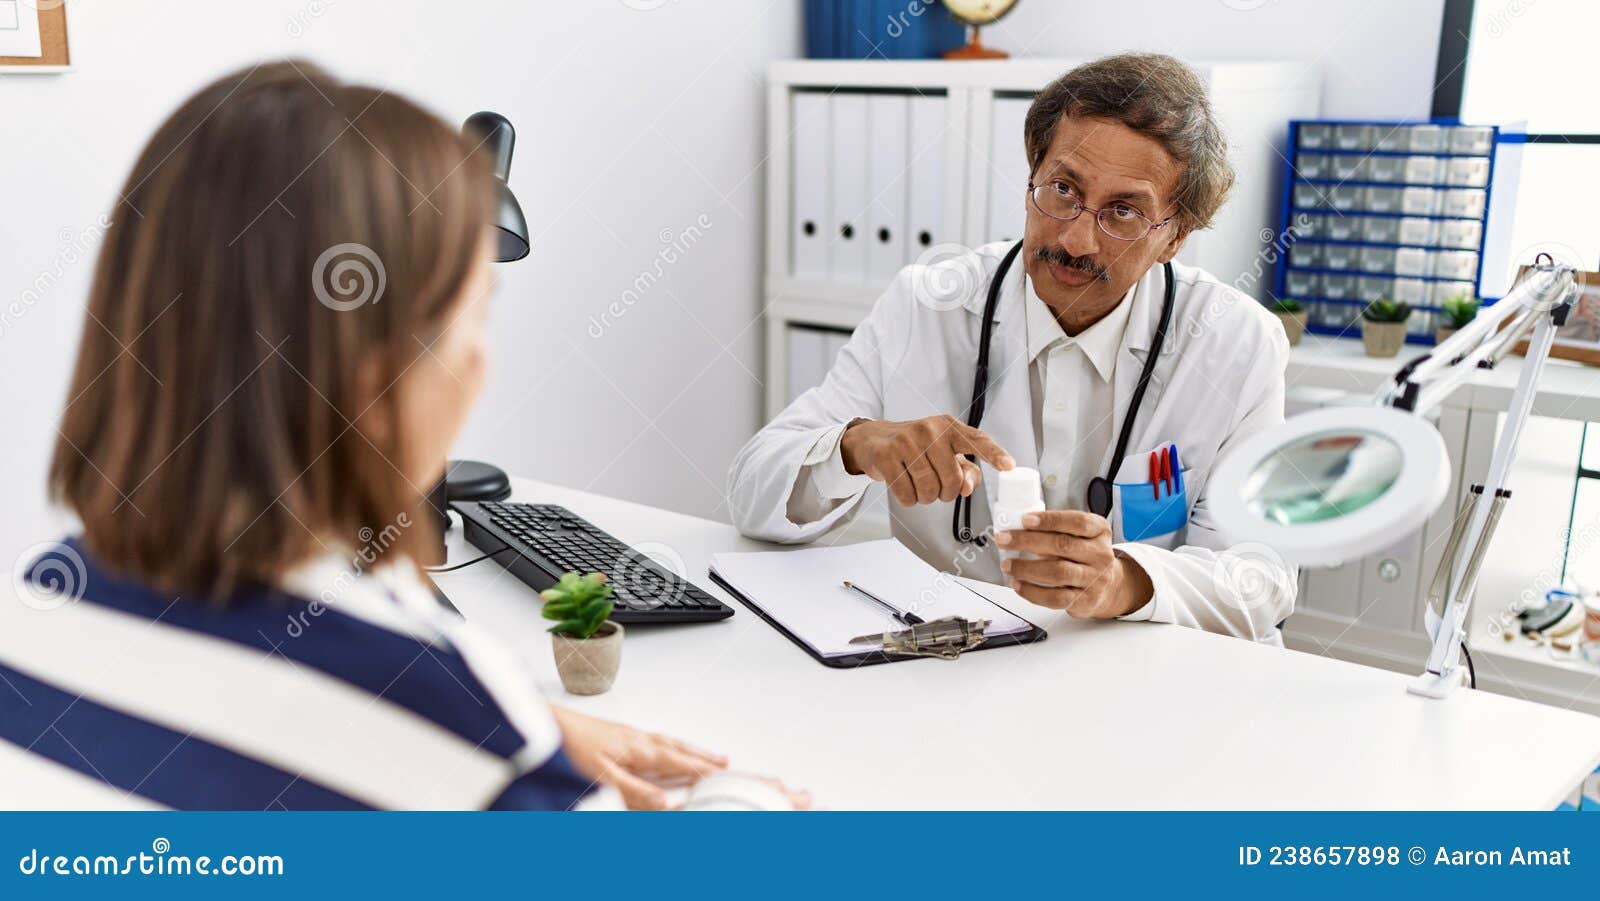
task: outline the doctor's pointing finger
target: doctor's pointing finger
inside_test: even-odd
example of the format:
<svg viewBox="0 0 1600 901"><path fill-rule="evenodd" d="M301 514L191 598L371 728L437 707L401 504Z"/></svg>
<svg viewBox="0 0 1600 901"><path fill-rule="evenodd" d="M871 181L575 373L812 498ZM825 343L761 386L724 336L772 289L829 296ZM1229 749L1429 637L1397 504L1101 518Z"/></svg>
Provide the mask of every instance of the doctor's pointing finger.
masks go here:
<svg viewBox="0 0 1600 901"><path fill-rule="evenodd" d="M957 497L969 497L981 482L981 471L967 456L974 455L1002 471L1015 467L1011 456L985 433L944 414L908 422L859 420L848 425L840 440L841 461L847 474L864 474L884 484L899 503L906 506L954 501Z"/></svg>

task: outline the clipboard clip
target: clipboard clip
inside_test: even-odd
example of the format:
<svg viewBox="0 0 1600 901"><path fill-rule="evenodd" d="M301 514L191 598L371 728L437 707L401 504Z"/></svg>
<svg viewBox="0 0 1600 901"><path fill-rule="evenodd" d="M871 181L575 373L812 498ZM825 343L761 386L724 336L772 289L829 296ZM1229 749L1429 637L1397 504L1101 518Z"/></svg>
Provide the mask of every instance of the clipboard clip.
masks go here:
<svg viewBox="0 0 1600 901"><path fill-rule="evenodd" d="M851 645L875 645L887 655L934 657L949 660L957 659L962 652L978 647L987 640L984 631L990 624L989 620L970 620L956 616L948 616L929 622L921 623L902 630L865 635L851 639Z"/></svg>

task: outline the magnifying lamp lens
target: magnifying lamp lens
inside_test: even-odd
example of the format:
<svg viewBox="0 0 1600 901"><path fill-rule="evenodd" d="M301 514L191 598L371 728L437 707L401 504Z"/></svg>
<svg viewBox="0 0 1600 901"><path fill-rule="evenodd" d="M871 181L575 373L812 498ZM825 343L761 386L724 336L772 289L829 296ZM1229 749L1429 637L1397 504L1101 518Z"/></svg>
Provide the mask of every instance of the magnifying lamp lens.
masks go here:
<svg viewBox="0 0 1600 901"><path fill-rule="evenodd" d="M1250 512L1270 522L1287 526L1322 522L1353 514L1381 498L1399 479L1403 459L1400 447L1383 435L1356 429L1346 429L1321 432L1301 437L1267 456L1252 472L1245 486L1246 505Z"/></svg>

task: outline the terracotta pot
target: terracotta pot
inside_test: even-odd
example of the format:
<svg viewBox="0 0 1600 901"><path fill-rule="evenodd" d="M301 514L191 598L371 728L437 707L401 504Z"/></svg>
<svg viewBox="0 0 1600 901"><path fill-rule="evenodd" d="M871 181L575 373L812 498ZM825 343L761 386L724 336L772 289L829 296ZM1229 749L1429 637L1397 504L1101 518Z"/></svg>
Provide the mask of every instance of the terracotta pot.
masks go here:
<svg viewBox="0 0 1600 901"><path fill-rule="evenodd" d="M1274 312L1283 327L1290 346L1295 346L1299 344L1304 334L1308 315L1303 310L1294 313L1280 312Z"/></svg>
<svg viewBox="0 0 1600 901"><path fill-rule="evenodd" d="M1442 344L1459 329L1455 327L1447 326L1441 326L1436 329L1435 338L1437 344Z"/></svg>
<svg viewBox="0 0 1600 901"><path fill-rule="evenodd" d="M1397 356L1404 344L1406 333L1406 322L1375 322L1362 320L1362 338L1366 353L1370 357L1387 358Z"/></svg>
<svg viewBox="0 0 1600 901"><path fill-rule="evenodd" d="M595 695L603 693L611 688L619 670L624 634L623 626L607 620L590 639L578 639L559 633L550 633L556 664L563 686L569 693L577 695Z"/></svg>

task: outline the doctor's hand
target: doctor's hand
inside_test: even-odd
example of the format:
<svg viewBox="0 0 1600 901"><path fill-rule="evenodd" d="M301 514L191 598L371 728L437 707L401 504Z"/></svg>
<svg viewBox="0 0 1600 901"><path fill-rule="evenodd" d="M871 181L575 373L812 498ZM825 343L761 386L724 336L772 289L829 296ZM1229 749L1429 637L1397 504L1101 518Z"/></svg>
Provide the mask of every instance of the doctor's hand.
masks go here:
<svg viewBox="0 0 1600 901"><path fill-rule="evenodd" d="M997 533L996 542L1001 549L1033 554L1035 559L1009 558L1002 561L1002 569L1010 577L1010 586L1023 597L1042 606L1063 610L1077 618L1109 619L1135 612L1151 599L1154 587L1142 567L1133 559L1113 550L1110 523L1103 517L1083 511L1063 510L1024 514L1023 529Z"/></svg>
<svg viewBox="0 0 1600 901"><path fill-rule="evenodd" d="M901 506L953 501L958 497L972 496L982 478L979 467L964 455L973 454L1000 470L1010 470L1015 465L1010 455L987 434L946 414L905 422L860 420L845 429L839 447L846 471L853 475L864 474L884 483Z"/></svg>

